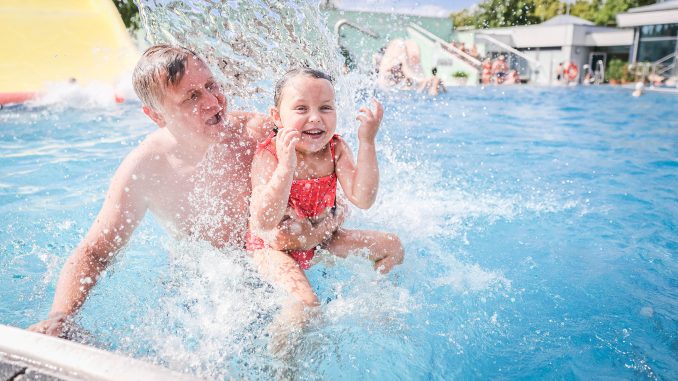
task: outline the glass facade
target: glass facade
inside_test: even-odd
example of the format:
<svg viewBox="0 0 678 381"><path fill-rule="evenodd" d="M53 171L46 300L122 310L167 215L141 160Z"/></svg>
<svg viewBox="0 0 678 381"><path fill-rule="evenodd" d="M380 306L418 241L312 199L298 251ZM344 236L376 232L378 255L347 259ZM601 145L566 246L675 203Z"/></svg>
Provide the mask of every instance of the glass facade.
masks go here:
<svg viewBox="0 0 678 381"><path fill-rule="evenodd" d="M667 37L671 37L675 38L678 34L678 24L659 24L657 25L645 25L640 28L640 38Z"/></svg>
<svg viewBox="0 0 678 381"><path fill-rule="evenodd" d="M647 25L639 28L639 35L637 55L637 62L654 62L676 52L678 39L678 24L660 24L656 25Z"/></svg>

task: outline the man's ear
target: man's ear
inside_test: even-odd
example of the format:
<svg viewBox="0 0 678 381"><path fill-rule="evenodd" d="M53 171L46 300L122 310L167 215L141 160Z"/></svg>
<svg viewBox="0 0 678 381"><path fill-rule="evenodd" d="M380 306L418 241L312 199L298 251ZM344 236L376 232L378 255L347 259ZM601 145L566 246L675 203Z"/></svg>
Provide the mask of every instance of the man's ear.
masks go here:
<svg viewBox="0 0 678 381"><path fill-rule="evenodd" d="M163 116L158 112L151 108L147 106L143 106L142 109L145 114L150 118L161 128L165 127L166 123Z"/></svg>
<svg viewBox="0 0 678 381"><path fill-rule="evenodd" d="M269 113L273 122L277 128L280 128L281 127L281 123L279 110L275 107L271 107L269 111Z"/></svg>

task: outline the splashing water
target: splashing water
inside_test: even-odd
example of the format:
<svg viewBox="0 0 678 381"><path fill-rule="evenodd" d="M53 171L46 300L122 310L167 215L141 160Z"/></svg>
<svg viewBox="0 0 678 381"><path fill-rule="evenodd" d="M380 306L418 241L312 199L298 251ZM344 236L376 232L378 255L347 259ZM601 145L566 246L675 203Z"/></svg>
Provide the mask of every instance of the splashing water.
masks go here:
<svg viewBox="0 0 678 381"><path fill-rule="evenodd" d="M326 15L320 10L318 2L298 0L280 2L268 0L260 1L238 0L218 2L206 1L193 1L189 2L164 0L160 1L143 1L139 3L141 17L151 43L169 43L188 47L204 57L215 73L219 74L227 95L250 98L260 92L272 100L270 84L290 69L305 66L323 70L337 80L335 87L339 117L355 110L353 99L358 87L365 79L350 81L342 72L343 62L336 41L326 24Z"/></svg>
<svg viewBox="0 0 678 381"><path fill-rule="evenodd" d="M392 231L402 237L406 250L406 262L386 278L371 270L371 265L359 256L313 267L307 274L322 304L321 314L303 333L290 361L283 363L269 352L269 327L285 297L260 279L242 250L216 249L202 241L169 239L152 218L145 221L94 291L80 313L81 324L93 333L98 345L209 379L272 379L281 375L305 379L670 378L676 368L676 263L675 259L676 115L672 101L650 94L636 101L612 89L454 89L434 100L410 94L380 94L387 110L378 141L381 173L380 198L368 212L353 211L346 226ZM49 308L58 271L95 216L112 173L123 156L153 127L134 102L112 109L108 102L82 106L81 97L71 97L56 109L37 104L0 110L2 164L7 173L0 185L0 214L7 225L0 231L0 315L3 323L25 327L43 317ZM247 109L265 110L271 103L271 82L289 67L306 61L336 75L342 132L353 149L357 148L354 130L355 103L370 89L363 74L341 75L339 56L316 4L263 2L150 1L139 4L152 40L186 44L204 56L229 87L228 95L242 94ZM218 187L207 180L226 168L207 168L192 201L209 204L196 227L208 232L224 216L218 203L209 203ZM589 113L591 103L601 106Z"/></svg>

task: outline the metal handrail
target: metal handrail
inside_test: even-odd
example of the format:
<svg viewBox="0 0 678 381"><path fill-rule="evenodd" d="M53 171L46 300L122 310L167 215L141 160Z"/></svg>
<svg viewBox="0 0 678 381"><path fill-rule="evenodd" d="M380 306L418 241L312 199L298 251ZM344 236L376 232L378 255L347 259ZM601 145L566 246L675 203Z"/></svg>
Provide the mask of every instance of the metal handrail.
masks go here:
<svg viewBox="0 0 678 381"><path fill-rule="evenodd" d="M541 66L541 63L529 57L518 50L494 38L484 34L476 34L476 38L481 38L487 40L496 45L520 57L533 64L537 68Z"/></svg>
<svg viewBox="0 0 678 381"><path fill-rule="evenodd" d="M664 66L661 70L658 70L654 73L656 74L661 76L661 75L674 69L676 66L675 62L672 64Z"/></svg>
<svg viewBox="0 0 678 381"><path fill-rule="evenodd" d="M442 39L416 24L410 23L410 27L420 33L425 35L432 40L440 44L440 46L463 58L473 65L479 67L482 65L482 62L458 48Z"/></svg>
<svg viewBox="0 0 678 381"><path fill-rule="evenodd" d="M674 52L675 53L671 53L664 57L652 63L652 65L658 65L662 63L662 62L676 57L676 53Z"/></svg>
<svg viewBox="0 0 678 381"><path fill-rule="evenodd" d="M339 41L341 37L340 34L340 29L344 26L348 26L353 28L373 38L379 38L379 34L368 29L355 24L351 22L346 19L341 19L336 22L334 27L335 33L337 37L337 41Z"/></svg>

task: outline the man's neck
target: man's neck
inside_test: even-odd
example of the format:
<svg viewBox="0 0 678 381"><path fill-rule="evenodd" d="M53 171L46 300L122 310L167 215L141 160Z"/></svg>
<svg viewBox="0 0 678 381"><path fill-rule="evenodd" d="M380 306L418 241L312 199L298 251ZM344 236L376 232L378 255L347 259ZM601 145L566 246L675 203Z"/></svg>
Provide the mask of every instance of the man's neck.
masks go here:
<svg viewBox="0 0 678 381"><path fill-rule="evenodd" d="M189 166L196 166L206 155L212 144L199 141L196 140L182 141L173 136L170 136L174 142L171 152L172 156Z"/></svg>

